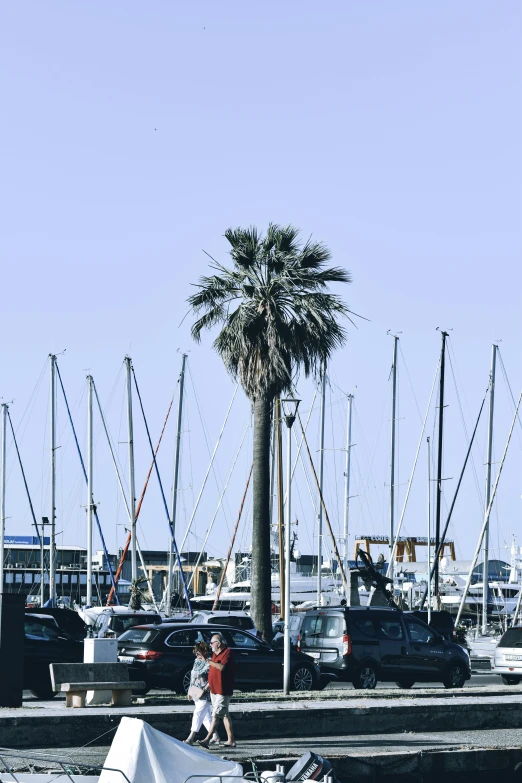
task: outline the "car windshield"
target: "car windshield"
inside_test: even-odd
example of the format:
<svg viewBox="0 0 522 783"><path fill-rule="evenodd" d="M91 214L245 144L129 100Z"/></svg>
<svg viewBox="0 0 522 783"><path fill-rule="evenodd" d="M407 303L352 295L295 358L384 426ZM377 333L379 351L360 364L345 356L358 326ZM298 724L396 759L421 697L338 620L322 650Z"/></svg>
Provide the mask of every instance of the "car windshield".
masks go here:
<svg viewBox="0 0 522 783"><path fill-rule="evenodd" d="M26 619L24 625L24 632L26 636L32 639L42 639L48 641L60 638L60 633L58 629L37 621Z"/></svg>
<svg viewBox="0 0 522 783"><path fill-rule="evenodd" d="M147 643L152 641L158 634L158 630L134 628L126 631L119 637L119 642L124 642L136 644Z"/></svg>
<svg viewBox="0 0 522 783"><path fill-rule="evenodd" d="M509 648L522 647L522 627L508 629L499 642L498 647L507 647Z"/></svg>

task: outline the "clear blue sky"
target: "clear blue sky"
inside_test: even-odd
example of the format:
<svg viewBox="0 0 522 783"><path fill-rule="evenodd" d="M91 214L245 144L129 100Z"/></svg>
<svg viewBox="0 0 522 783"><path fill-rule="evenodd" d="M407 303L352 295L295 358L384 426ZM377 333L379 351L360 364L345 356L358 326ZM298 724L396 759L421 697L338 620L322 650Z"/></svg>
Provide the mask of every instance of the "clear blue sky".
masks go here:
<svg viewBox="0 0 522 783"><path fill-rule="evenodd" d="M0 29L2 189L1 395L11 401L15 426L21 420L48 353L68 349L60 364L84 444L86 367L95 375L115 442L126 440L122 356L132 354L155 441L179 371L178 349L190 349L190 365L212 448L234 387L206 337L200 347L191 344L185 299L209 262L202 249L226 261L223 233L227 226L289 221L330 246L336 263L351 269L354 282L345 293L351 307L371 320L350 328L349 344L331 363L332 380L345 392L356 388L358 469L353 478L352 531L385 532L391 342L386 330L401 331L401 344L419 407L423 415L441 343L436 327L452 328L451 339L467 425L470 429L487 384L491 343L498 338L516 397L521 387L520 253L522 248L521 5L512 0L421 3L412 0L248 2L72 2L30 0L4 4ZM85 495L62 408L59 412L57 527L65 543L84 542ZM18 432L38 515L47 514L47 381L44 377ZM521 523L521 437L518 429L500 487L493 546L499 553ZM204 475L208 458L195 399L189 388L183 466L183 526ZM95 494L111 549L122 543L124 516L103 439L98 437ZM406 371L400 375L399 501L403 496L421 428ZM445 495L449 500L466 449L457 398L449 377L445 463ZM226 518L220 514L210 540L212 553L224 555L249 466L248 437L227 495ZM470 556L482 513L471 473L454 517L459 557ZM152 484L142 517L143 545L164 546L167 530L156 486ZM8 483L7 532L29 532L29 515L17 471L11 468ZM327 496L336 528L342 515L343 452L331 450L327 457ZM240 397L217 465L224 479L248 415L248 403ZM425 453L405 522L408 533L425 534ZM344 447L344 402L338 387L329 390L328 449ZM313 513L302 473L296 481L301 550L312 551ZM513 408L499 373L494 457L499 461ZM136 423L137 489L142 486L150 456L141 423ZM202 537L219 496L213 480L196 518L196 534ZM167 490L172 483L173 421L159 459ZM476 454L477 481L483 492L486 430L482 426ZM312 385L302 383L303 409L311 404ZM311 423L311 447L317 448L317 413ZM117 448L125 467L125 444ZM248 544L247 526L240 539Z"/></svg>

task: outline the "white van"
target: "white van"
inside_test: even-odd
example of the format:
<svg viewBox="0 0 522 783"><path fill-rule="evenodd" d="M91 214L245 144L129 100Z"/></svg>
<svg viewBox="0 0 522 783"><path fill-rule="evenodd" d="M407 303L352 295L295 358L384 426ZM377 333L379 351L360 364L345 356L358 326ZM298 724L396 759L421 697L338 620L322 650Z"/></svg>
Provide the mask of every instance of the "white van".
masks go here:
<svg viewBox="0 0 522 783"><path fill-rule="evenodd" d="M162 617L156 612L150 612L142 610L132 610L122 607L108 607L97 614L96 618L93 625L93 636L98 638L117 637L134 626L148 624L161 624Z"/></svg>
<svg viewBox="0 0 522 783"><path fill-rule="evenodd" d="M503 683L507 685L518 685L522 679L522 627L511 627L504 633L495 649L491 665L491 669L492 673L501 675Z"/></svg>
<svg viewBox="0 0 522 783"><path fill-rule="evenodd" d="M227 611L219 610L215 611L205 610L197 610L194 614L190 622L196 624L207 624L226 625L250 632L255 635L257 630L251 617L247 612L241 611Z"/></svg>
<svg viewBox="0 0 522 783"><path fill-rule="evenodd" d="M293 647L296 647L299 633L305 614L291 614L289 619L290 633L290 642ZM284 620L278 620L273 623L273 628L274 636L273 641L275 642L284 637Z"/></svg>

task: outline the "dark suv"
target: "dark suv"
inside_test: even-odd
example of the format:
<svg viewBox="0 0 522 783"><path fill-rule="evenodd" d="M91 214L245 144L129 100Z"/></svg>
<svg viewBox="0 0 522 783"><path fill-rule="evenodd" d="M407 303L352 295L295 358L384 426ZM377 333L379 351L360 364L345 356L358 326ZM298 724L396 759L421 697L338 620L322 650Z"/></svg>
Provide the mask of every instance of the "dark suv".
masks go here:
<svg viewBox="0 0 522 783"><path fill-rule="evenodd" d="M456 635L453 618L448 611L432 611L429 622L428 621L428 611L414 610L405 614L405 616L410 615L418 619L427 624L439 634L447 641L456 641Z"/></svg>
<svg viewBox="0 0 522 783"><path fill-rule="evenodd" d="M83 661L84 643L60 628L55 618L48 615L32 613L26 613L24 625L25 638L24 655L24 688L31 690L35 697L43 699L52 699L56 695L52 686L49 667L49 663L75 663ZM57 610L63 613L67 610Z"/></svg>
<svg viewBox="0 0 522 783"><path fill-rule="evenodd" d="M307 612L301 628L298 649L314 658L324 672L336 674L340 680L351 681L356 688L374 689L378 681L391 681L403 688L410 688L416 681L427 682L442 682L446 688L462 687L470 677L469 655L461 646L443 639L441 635L418 619L397 609L380 607L339 607L316 608Z"/></svg>

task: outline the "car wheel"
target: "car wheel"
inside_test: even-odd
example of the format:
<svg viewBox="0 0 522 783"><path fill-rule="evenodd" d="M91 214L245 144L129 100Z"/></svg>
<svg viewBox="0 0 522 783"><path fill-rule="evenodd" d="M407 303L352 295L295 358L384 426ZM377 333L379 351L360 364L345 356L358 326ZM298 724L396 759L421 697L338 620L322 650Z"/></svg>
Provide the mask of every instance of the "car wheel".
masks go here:
<svg viewBox="0 0 522 783"><path fill-rule="evenodd" d="M29 690L35 698L43 700L50 700L54 698L57 694L51 688L47 688L44 686Z"/></svg>
<svg viewBox="0 0 522 783"><path fill-rule="evenodd" d="M291 681L293 690L298 691L309 691L313 689L314 685L314 674L311 668L306 665L301 665L293 672Z"/></svg>
<svg viewBox="0 0 522 783"><path fill-rule="evenodd" d="M467 678L466 675L467 673L465 667L458 663L450 664L443 682L446 689L455 688L463 688Z"/></svg>
<svg viewBox="0 0 522 783"><path fill-rule="evenodd" d="M502 682L506 685L518 685L520 682L521 678L517 676L509 676L501 675Z"/></svg>
<svg viewBox="0 0 522 783"><path fill-rule="evenodd" d="M177 687L178 692L186 695L190 686L191 668L187 668L180 676L180 683L178 689Z"/></svg>
<svg viewBox="0 0 522 783"><path fill-rule="evenodd" d="M411 689L414 684L414 680L405 679L404 680L396 681L396 684L399 688L404 689Z"/></svg>
<svg viewBox="0 0 522 783"><path fill-rule="evenodd" d="M375 689L378 679L375 667L371 664L365 664L360 669L352 681L355 689Z"/></svg>

